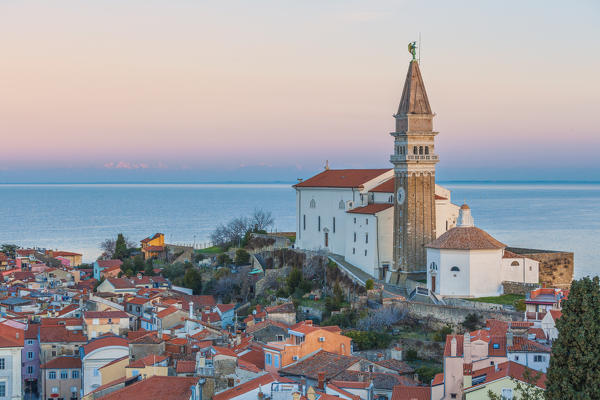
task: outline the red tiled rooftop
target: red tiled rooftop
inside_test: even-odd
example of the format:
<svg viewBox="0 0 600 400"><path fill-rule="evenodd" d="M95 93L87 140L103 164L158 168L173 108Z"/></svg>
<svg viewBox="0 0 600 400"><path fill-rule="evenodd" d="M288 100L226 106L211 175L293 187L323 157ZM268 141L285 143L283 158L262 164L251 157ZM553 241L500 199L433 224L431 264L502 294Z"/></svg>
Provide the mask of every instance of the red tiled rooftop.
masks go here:
<svg viewBox="0 0 600 400"><path fill-rule="evenodd" d="M371 203L366 206L360 207L355 208L348 211L348 213L366 214L370 214L373 215L385 210L393 207L394 205L390 203Z"/></svg>
<svg viewBox="0 0 600 400"><path fill-rule="evenodd" d="M82 367L81 357L61 356L56 358L55 358L40 366L41 369L78 369Z"/></svg>
<svg viewBox="0 0 600 400"><path fill-rule="evenodd" d="M385 173L390 171L390 169L343 169L339 170L326 170L306 180L293 186L298 188L309 187L331 187L354 188L360 187L365 183Z"/></svg>
<svg viewBox="0 0 600 400"><path fill-rule="evenodd" d="M186 400L190 399L192 393L190 389L198 383L199 377L185 377L163 376L152 376L150 378L136 382L123 388L100 397L101 400L145 400L149 398L164 400Z"/></svg>
<svg viewBox="0 0 600 400"><path fill-rule="evenodd" d="M83 347L85 355L88 355L95 350L104 347L113 346L117 346L128 347L128 340L124 338L117 336L109 335L111 336L105 336L95 339L91 341Z"/></svg>
<svg viewBox="0 0 600 400"><path fill-rule="evenodd" d="M113 318L128 318L128 314L122 311L86 311L84 314L84 318L88 319Z"/></svg>
<svg viewBox="0 0 600 400"><path fill-rule="evenodd" d="M279 377L276 374L268 373L266 374L254 379L236 386L232 388L216 394L213 396L213 400L228 400L242 395L246 393L259 387L264 387L268 386L271 382L277 382Z"/></svg>
<svg viewBox="0 0 600 400"><path fill-rule="evenodd" d="M501 249L507 246L500 242L499 242L486 232L476 227L455 227L446 232L432 242L424 246L429 248L444 249L470 250Z"/></svg>

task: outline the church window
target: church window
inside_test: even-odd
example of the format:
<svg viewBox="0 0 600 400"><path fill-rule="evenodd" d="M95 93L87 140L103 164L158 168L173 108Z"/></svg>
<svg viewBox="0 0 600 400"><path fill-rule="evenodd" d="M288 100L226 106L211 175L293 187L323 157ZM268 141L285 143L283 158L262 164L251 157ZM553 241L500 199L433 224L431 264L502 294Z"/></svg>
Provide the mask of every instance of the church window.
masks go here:
<svg viewBox="0 0 600 400"><path fill-rule="evenodd" d="M340 200L338 207L339 209L344 210L345 208L345 204L343 200Z"/></svg>
<svg viewBox="0 0 600 400"><path fill-rule="evenodd" d="M367 250L365 250L364 253L365 256L367 256Z"/></svg>
<svg viewBox="0 0 600 400"><path fill-rule="evenodd" d="M423 153L423 146L419 146L419 154L422 155Z"/></svg>
<svg viewBox="0 0 600 400"><path fill-rule="evenodd" d="M355 248L352 249L352 254L355 254Z"/></svg>
<svg viewBox="0 0 600 400"><path fill-rule="evenodd" d="M333 222L332 220L333 224L332 222L333 233L335 233L336 229L336 224L335 217L333 217Z"/></svg>
<svg viewBox="0 0 600 400"><path fill-rule="evenodd" d="M320 233L321 229L321 219L319 215L318 217L318 230Z"/></svg>
<svg viewBox="0 0 600 400"><path fill-rule="evenodd" d="M513 261L511 264L512 267L519 267L519 262L517 261Z"/></svg>
<svg viewBox="0 0 600 400"><path fill-rule="evenodd" d="M306 230L306 216L304 213L303 218L303 230Z"/></svg>
<svg viewBox="0 0 600 400"><path fill-rule="evenodd" d="M368 233L366 233L365 236L365 243L368 244Z"/></svg>
<svg viewBox="0 0 600 400"><path fill-rule="evenodd" d="M431 270L437 270L437 264L435 262L431 262L430 267Z"/></svg>
<svg viewBox="0 0 600 400"><path fill-rule="evenodd" d="M353 219L354 224L356 224L356 217L354 217L354 221Z"/></svg>
<svg viewBox="0 0 600 400"><path fill-rule="evenodd" d="M353 239L354 242L356 242L356 232L354 232Z"/></svg>
<svg viewBox="0 0 600 400"><path fill-rule="evenodd" d="M313 198L310 202L310 208L316 208L316 202Z"/></svg>
<svg viewBox="0 0 600 400"><path fill-rule="evenodd" d="M417 155L418 153L418 148L419 147L415 146L413 148L413 154Z"/></svg>
<svg viewBox="0 0 600 400"><path fill-rule="evenodd" d="M532 271L532 267L530 265L529 267L529 271Z"/></svg>
<svg viewBox="0 0 600 400"><path fill-rule="evenodd" d="M428 155L429 153L429 146L425 146L425 154Z"/></svg>
<svg viewBox="0 0 600 400"><path fill-rule="evenodd" d="M457 266L453 266L451 269L452 272L459 272L460 270Z"/></svg>
<svg viewBox="0 0 600 400"><path fill-rule="evenodd" d="M368 225L368 218L365 219L365 224Z"/></svg>

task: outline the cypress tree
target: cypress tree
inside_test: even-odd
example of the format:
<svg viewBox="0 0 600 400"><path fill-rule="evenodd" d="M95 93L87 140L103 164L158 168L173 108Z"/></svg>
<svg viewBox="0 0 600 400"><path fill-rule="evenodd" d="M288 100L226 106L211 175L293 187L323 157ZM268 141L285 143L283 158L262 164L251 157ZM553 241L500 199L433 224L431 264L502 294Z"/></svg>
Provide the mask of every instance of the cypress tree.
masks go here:
<svg viewBox="0 0 600 400"><path fill-rule="evenodd" d="M116 241L115 246L114 258L117 259L123 260L127 255L127 246L126 241L123 234L119 233Z"/></svg>
<svg viewBox="0 0 600 400"><path fill-rule="evenodd" d="M549 369L547 373L546 394L546 399L600 399L600 286L598 276L592 279L586 277L572 282L568 299L563 301L562 315L557 321L558 339L553 343Z"/></svg>

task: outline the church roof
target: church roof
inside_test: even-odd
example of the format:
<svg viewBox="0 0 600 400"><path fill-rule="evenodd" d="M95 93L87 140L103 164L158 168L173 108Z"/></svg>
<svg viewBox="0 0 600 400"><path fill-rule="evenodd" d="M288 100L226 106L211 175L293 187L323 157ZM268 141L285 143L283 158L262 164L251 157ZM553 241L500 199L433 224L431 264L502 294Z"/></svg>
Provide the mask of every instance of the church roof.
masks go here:
<svg viewBox="0 0 600 400"><path fill-rule="evenodd" d="M342 169L338 170L326 170L304 181L293 186L296 187L327 187L350 188L357 188L361 186L365 183L391 170L392 169Z"/></svg>
<svg viewBox="0 0 600 400"><path fill-rule="evenodd" d="M409 66L400 103L397 114L399 115L412 114L432 114L422 77L420 71L418 61L412 60Z"/></svg>
<svg viewBox="0 0 600 400"><path fill-rule="evenodd" d="M376 214L389 208L393 207L393 204L387 203L373 203L371 204L366 205L368 206L359 207L349 210L348 209L348 213L367 214Z"/></svg>
<svg viewBox="0 0 600 400"><path fill-rule="evenodd" d="M395 189L395 183L393 178L392 178L377 186L370 190L370 192L372 192L393 193Z"/></svg>
<svg viewBox="0 0 600 400"><path fill-rule="evenodd" d="M451 229L443 234L438 238L425 246L429 248L444 249L471 250L502 249L507 246L494 238L486 232L476 227L470 227L456 227Z"/></svg>

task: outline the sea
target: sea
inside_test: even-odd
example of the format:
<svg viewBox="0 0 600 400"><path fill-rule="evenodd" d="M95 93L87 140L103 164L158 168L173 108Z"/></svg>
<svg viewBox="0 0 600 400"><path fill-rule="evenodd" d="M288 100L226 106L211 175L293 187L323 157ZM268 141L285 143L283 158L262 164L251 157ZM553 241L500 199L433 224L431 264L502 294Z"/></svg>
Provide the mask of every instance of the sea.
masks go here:
<svg viewBox="0 0 600 400"><path fill-rule="evenodd" d="M136 242L157 232L164 232L167 243L193 245L199 248L210 245L209 236L216 226L238 216L248 216L256 209L270 210L275 220L274 231L293 231L295 227L295 192L290 184L228 184L0 184L0 243L14 243L24 247L34 247L80 252L87 263L96 259L100 253L99 246L101 242L122 232L131 240ZM510 246L552 250L571 251L575 253L575 277L600 275L600 265L597 260L600 253L600 183L548 182L480 182L448 181L439 183L452 191L452 201L456 204L466 203L470 206L476 225Z"/></svg>

